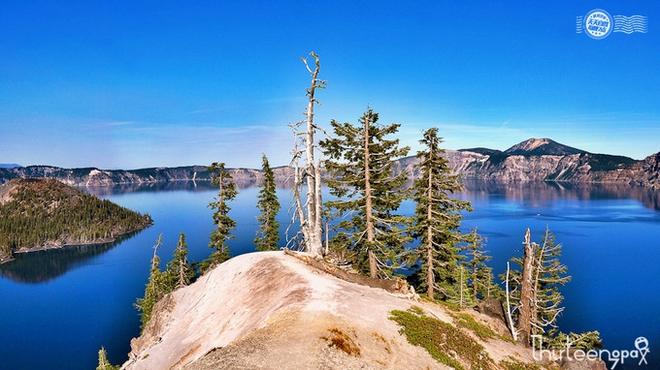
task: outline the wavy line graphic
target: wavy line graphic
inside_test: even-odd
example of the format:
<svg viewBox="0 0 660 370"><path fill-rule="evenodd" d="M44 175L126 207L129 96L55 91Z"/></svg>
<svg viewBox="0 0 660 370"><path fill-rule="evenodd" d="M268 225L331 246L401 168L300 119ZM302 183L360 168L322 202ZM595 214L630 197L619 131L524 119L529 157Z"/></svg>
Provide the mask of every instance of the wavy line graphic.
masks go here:
<svg viewBox="0 0 660 370"><path fill-rule="evenodd" d="M621 32L627 34L631 34L636 32L641 33L647 33L647 17L639 15L626 16L622 15L614 15L614 25L613 32Z"/></svg>
<svg viewBox="0 0 660 370"><path fill-rule="evenodd" d="M577 16L576 19L576 33L582 33L583 31L583 17L581 16Z"/></svg>

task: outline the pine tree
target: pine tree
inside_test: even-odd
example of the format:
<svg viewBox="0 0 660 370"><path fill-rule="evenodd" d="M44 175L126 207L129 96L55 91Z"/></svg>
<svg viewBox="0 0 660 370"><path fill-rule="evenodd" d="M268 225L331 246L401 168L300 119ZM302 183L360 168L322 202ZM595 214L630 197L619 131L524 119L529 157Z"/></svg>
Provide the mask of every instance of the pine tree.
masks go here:
<svg viewBox="0 0 660 370"><path fill-rule="evenodd" d="M112 365L107 358L107 353L104 347L101 347L99 351L98 352L98 365L96 369L97 370L116 370L120 367L114 366Z"/></svg>
<svg viewBox="0 0 660 370"><path fill-rule="evenodd" d="M414 234L421 242L417 250L421 265L417 278L420 283L420 288L425 289L429 298L436 299L436 289L443 300L460 301L460 280L461 276L459 268L461 259L459 243L464 239L458 229L462 218L460 211L471 210L469 202L451 198L451 194L461 189L461 184L458 175L452 174L447 160L443 157L444 151L440 146L442 140L438 135L437 128L432 128L425 131L420 142L425 148L417 153L418 162L416 166L419 176L413 185L414 197L416 204Z"/></svg>
<svg viewBox="0 0 660 370"><path fill-rule="evenodd" d="M534 315L532 323L532 335L541 335L548 338L555 337L558 333L556 322L558 317L565 308L560 306L563 301L563 296L560 290L561 286L569 282L571 278L567 274L567 267L561 263L559 259L561 255L561 244L556 243L554 234L551 233L549 229L546 229L542 242L539 247L535 261L534 274Z"/></svg>
<svg viewBox="0 0 660 370"><path fill-rule="evenodd" d="M155 304L168 292L167 280L164 274L160 269L160 260L157 254L158 249L162 243L162 235L159 236L155 244L151 264L151 269L148 281L145 288L144 297L137 300L135 307L141 312L141 328L144 329L149 321Z"/></svg>
<svg viewBox="0 0 660 370"><path fill-rule="evenodd" d="M211 183L219 188L218 196L213 202L209 203L209 207L215 210L213 217L216 228L211 234L209 246L214 250L207 260L204 261L201 267L203 272L207 271L218 264L223 262L230 258L229 248L226 242L232 238L231 231L236 225L235 221L229 216L230 209L228 202L234 199L237 194L237 190L231 175L225 168L225 163L213 163L208 169L211 175Z"/></svg>
<svg viewBox="0 0 660 370"><path fill-rule="evenodd" d="M279 224L276 219L276 217L280 209L280 204L277 197L275 179L274 174L269 164L267 157L263 154L262 159L262 170L264 178L262 186L259 193L257 206L261 213L257 218L260 226L256 237L254 241L257 249L261 251L274 250L278 250L279 238Z"/></svg>
<svg viewBox="0 0 660 370"><path fill-rule="evenodd" d="M492 269L485 264L492 258L484 252L483 239L478 233L475 227L466 237L467 246L465 246L466 254L465 266L469 274L469 286L471 290L472 298L475 303L481 300L489 298L497 293L497 288L493 285Z"/></svg>
<svg viewBox="0 0 660 370"><path fill-rule="evenodd" d="M351 217L338 223L339 232L336 238L349 242L344 247L356 252L357 268L373 277L390 275L397 264L408 238L403 232L408 218L394 214L407 195L403 189L407 176L403 172L398 175L393 175L393 161L407 154L409 148L399 146L399 139L387 139L388 136L396 134L400 126L396 124L382 125L378 124L378 114L369 109L360 119L360 124L331 122L335 137L324 140L320 145L328 159L324 163L330 175L327 181L330 193L338 199L325 203L341 217Z"/></svg>
<svg viewBox="0 0 660 370"><path fill-rule="evenodd" d="M455 279L456 279L457 283L457 293L455 297L450 297L449 302L455 304L460 308L471 307L475 305L475 301L474 301L470 290L470 286L468 282L469 272L463 264L459 264L458 268L456 270L457 275Z"/></svg>
<svg viewBox="0 0 660 370"><path fill-rule="evenodd" d="M165 273L165 277L168 286L168 290L171 291L189 285L194 277L194 271L191 264L187 261L188 249L185 239L185 235L182 232L179 236L178 244L174 252L173 259L168 264Z"/></svg>

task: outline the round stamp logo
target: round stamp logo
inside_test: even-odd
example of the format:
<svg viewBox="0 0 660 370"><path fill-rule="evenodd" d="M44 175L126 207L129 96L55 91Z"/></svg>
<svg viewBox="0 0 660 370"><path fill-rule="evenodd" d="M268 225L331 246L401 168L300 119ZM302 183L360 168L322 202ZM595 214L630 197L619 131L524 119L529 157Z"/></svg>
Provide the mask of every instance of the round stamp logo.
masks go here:
<svg viewBox="0 0 660 370"><path fill-rule="evenodd" d="M586 14L584 21L584 28L588 36L589 36L595 39L603 39L607 37L612 32L613 26L613 19L610 14L606 11L601 9L595 9Z"/></svg>

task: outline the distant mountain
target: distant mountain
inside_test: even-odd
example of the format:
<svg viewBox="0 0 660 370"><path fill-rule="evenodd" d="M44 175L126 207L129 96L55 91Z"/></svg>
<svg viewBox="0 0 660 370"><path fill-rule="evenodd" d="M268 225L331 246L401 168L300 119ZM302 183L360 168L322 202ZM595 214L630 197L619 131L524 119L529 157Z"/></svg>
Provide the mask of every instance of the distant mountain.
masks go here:
<svg viewBox="0 0 660 370"><path fill-rule="evenodd" d="M586 151L571 147L557 142L547 138L531 138L515 145L504 151L508 155L525 155L529 156L536 155L565 155L582 154L587 153Z"/></svg>
<svg viewBox="0 0 660 370"><path fill-rule="evenodd" d="M486 148L482 147L478 147L474 148L460 149L457 151L464 152L471 152L490 156L491 155L495 155L500 154L503 152L502 151L495 149Z"/></svg>
<svg viewBox="0 0 660 370"><path fill-rule="evenodd" d="M53 179L14 179L0 186L0 263L10 260L14 253L56 248L68 245L97 244L114 242L120 236L143 229L152 223L151 218L119 206L107 200L102 200Z"/></svg>
<svg viewBox="0 0 660 370"><path fill-rule="evenodd" d="M9 169L14 168L21 167L21 165L13 163L0 163L0 168L5 168Z"/></svg>
<svg viewBox="0 0 660 370"><path fill-rule="evenodd" d="M479 147L456 151L447 149L446 156L453 171L465 178L508 182L519 181L556 181L580 183L601 182L643 185L660 189L660 185L658 164L660 160L659 153L640 161L628 157L604 154L596 154L562 144L546 138L532 138L515 145L505 151ZM104 170L96 168L68 169L50 166L29 166L20 168L4 169L0 168L0 183L16 178L55 178L69 185L86 186L134 185L153 184L183 181L208 182L210 178L206 166L165 167L130 170ZM240 188L259 184L262 179L262 172L256 169L237 168L228 170ZM412 156L399 159L394 167L396 171L406 171L414 178L417 174L415 170L416 157ZM290 185L293 176L291 168L285 166L274 168L276 182L282 186Z"/></svg>

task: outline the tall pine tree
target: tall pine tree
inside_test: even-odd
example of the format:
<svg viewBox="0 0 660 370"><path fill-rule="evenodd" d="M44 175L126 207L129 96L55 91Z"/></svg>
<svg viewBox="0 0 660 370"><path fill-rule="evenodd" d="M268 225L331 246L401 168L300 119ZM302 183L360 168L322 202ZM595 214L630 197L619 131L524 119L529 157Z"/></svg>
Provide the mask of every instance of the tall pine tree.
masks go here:
<svg viewBox="0 0 660 370"><path fill-rule="evenodd" d="M341 217L347 217L338 224L339 232L335 239L347 241L345 248L355 251L357 267L362 271L369 273L371 277L388 276L399 262L399 258L408 239L404 233L406 218L395 213L407 193L402 190L407 178L406 173L393 174L393 161L408 154L409 147L399 147L399 140L387 138L397 133L400 125L396 124L382 125L378 123L378 114L369 108L360 119L360 124L342 123L332 120L331 125L334 131L334 138L329 138L319 143L327 158L325 165L330 175L327 182L330 192L338 199L325 203Z"/></svg>
<svg viewBox="0 0 660 370"><path fill-rule="evenodd" d="M560 288L570 281L571 277L567 275L567 267L561 263L559 259L561 255L561 244L556 243L554 234L551 233L549 229L546 229L543 240L538 249L535 261L534 274L534 318L532 324L532 335L540 335L550 339L558 334L557 319L564 309L561 305L563 298Z"/></svg>
<svg viewBox="0 0 660 370"><path fill-rule="evenodd" d="M414 199L416 203L414 235L421 240L417 250L421 264L417 279L420 283L420 288L426 291L429 298L435 299L438 292L441 299L456 301L460 301L461 285L461 272L459 268L461 258L459 244L463 238L458 229L462 218L461 211L472 209L469 202L451 198L451 194L461 189L461 184L458 175L452 174L447 159L443 158L444 151L440 146L442 140L438 135L437 128L432 128L425 131L420 142L424 148L417 153L418 162L416 168L419 175L413 186L414 194Z"/></svg>
<svg viewBox="0 0 660 370"><path fill-rule="evenodd" d="M215 200L209 203L209 207L215 210L213 217L216 228L211 234L209 246L214 250L210 256L201 264L202 272L205 272L230 258L229 248L226 242L232 238L231 231L236 225L235 221L229 216L230 209L228 202L234 199L237 194L237 190L231 175L225 168L225 163L213 163L208 169L211 176L211 183L219 188L218 194Z"/></svg>
<svg viewBox="0 0 660 370"><path fill-rule="evenodd" d="M176 249L175 248L173 259L168 264L165 272L165 276L168 286L168 290L172 291L181 287L189 285L194 277L194 271L191 264L189 263L187 258L188 254L188 248L186 243L184 234L180 233Z"/></svg>
<svg viewBox="0 0 660 370"><path fill-rule="evenodd" d="M277 197L275 179L273 171L269 164L267 157L263 154L262 161L263 183L259 193L257 206L261 213L257 217L259 224L259 229L256 237L254 241L257 249L261 251L274 250L278 250L279 238L279 224L275 218L280 210L280 204Z"/></svg>
<svg viewBox="0 0 660 370"><path fill-rule="evenodd" d="M168 285L167 280L164 274L160 269L160 261L157 252L162 243L162 235L159 235L153 249L154 249L152 257L150 274L145 289L144 297L138 299L135 305L141 314L141 328L144 329L151 317L154 305L166 294L168 293Z"/></svg>

